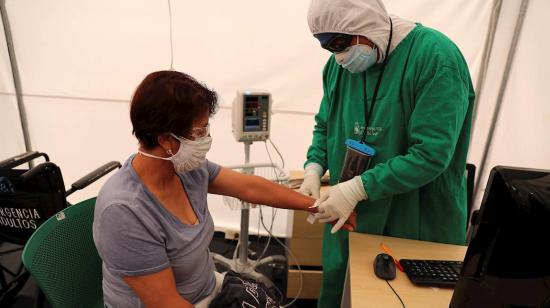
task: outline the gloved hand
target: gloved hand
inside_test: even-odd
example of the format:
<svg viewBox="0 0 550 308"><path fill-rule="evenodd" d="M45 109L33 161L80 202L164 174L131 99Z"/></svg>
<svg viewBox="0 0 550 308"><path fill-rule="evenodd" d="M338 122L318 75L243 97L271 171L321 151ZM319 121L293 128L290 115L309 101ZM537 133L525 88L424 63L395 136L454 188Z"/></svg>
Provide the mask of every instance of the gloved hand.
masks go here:
<svg viewBox="0 0 550 308"><path fill-rule="evenodd" d="M337 220L330 232L335 233L345 224L349 217L353 213L357 203L368 198L363 186L363 184L360 176L355 176L354 178L331 187L327 192L323 194L316 204L318 207L318 211L315 215L319 222L331 222Z"/></svg>
<svg viewBox="0 0 550 308"><path fill-rule="evenodd" d="M305 195L310 196L316 199L320 198L320 179L322 175L323 171L322 166L316 163L308 163L305 168L304 179L302 184L299 189L299 192Z"/></svg>
<svg viewBox="0 0 550 308"><path fill-rule="evenodd" d="M357 216L355 212L355 211L350 214L350 215L344 224L344 225L340 228L350 232L354 231L357 225ZM307 219L307 220L310 224L314 224L316 222L317 218L316 216L318 212L318 204L321 200L317 200L310 208L311 208L311 212ZM333 226L339 221L335 220L328 223Z"/></svg>

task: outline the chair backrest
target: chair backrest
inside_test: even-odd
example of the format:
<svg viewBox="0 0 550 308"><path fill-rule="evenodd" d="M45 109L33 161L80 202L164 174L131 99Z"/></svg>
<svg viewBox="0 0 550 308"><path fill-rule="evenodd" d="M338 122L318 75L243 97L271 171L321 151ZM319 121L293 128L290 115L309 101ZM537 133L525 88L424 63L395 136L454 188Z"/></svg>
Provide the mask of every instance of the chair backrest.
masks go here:
<svg viewBox="0 0 550 308"><path fill-rule="evenodd" d="M92 231L93 216L95 205L95 197L69 207L61 211L42 224L31 237L25 246L22 256L22 261L46 296L49 302L54 308L69 307L103 307L102 280L102 262L94 245Z"/></svg>

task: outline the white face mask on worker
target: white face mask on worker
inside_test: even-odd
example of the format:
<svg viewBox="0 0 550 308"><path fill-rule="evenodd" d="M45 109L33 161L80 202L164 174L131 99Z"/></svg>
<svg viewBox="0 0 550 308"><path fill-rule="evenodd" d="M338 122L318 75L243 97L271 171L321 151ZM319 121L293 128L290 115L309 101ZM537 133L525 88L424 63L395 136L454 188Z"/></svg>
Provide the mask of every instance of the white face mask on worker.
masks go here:
<svg viewBox="0 0 550 308"><path fill-rule="evenodd" d="M212 137L208 136L201 137L195 140L191 140L171 134L175 138L181 143L177 152L177 153L169 157L161 157L140 151L137 151L141 154L148 157L171 161L177 174L182 174L198 167L206 160L206 155L210 148L212 141ZM170 150L168 154L172 154Z"/></svg>
<svg viewBox="0 0 550 308"><path fill-rule="evenodd" d="M376 63L377 59L377 53L376 48L373 48L367 45L358 44L350 47L346 50L342 52L335 53L335 57L338 64L352 73L358 73L363 72Z"/></svg>

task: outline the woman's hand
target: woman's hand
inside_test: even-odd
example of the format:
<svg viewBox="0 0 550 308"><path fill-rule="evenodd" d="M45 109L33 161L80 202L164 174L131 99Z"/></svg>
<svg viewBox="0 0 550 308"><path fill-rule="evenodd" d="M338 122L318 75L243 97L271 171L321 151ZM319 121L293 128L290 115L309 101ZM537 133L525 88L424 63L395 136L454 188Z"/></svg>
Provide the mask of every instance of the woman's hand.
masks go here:
<svg viewBox="0 0 550 308"><path fill-rule="evenodd" d="M355 212L356 211L352 212L342 227L344 230L351 232L355 230L357 223L357 216ZM334 226L337 222L337 220L333 221L329 223Z"/></svg>

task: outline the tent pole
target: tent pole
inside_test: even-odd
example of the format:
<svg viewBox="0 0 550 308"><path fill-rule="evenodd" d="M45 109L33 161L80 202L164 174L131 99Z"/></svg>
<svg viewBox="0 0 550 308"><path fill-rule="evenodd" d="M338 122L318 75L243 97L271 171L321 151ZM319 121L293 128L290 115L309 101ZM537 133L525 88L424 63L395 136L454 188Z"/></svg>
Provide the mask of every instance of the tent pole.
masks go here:
<svg viewBox="0 0 550 308"><path fill-rule="evenodd" d="M488 66L494 43L495 35L500 15L502 4L502 0L494 0L488 28L484 45L480 68L479 68L478 72L478 76L475 88L475 93L476 95L473 110L472 130L475 127L477 116L478 105L482 90L486 77Z"/></svg>
<svg viewBox="0 0 550 308"><path fill-rule="evenodd" d="M485 169L487 162L488 155L490 151L492 142L499 117L505 92L507 87L509 76L511 70L520 36L529 2L529 0L522 0L512 39L507 57L506 64L503 74L497 98L495 109L493 114L490 128L488 136L486 140L478 174L475 185L474 201L478 196L480 189L479 185Z"/></svg>
<svg viewBox="0 0 550 308"><path fill-rule="evenodd" d="M26 151L31 151L32 149L31 145L26 112L23 100L21 85L21 81L17 63L16 57L11 30L6 7L6 0L0 0L0 11L4 29L9 56L12 74L16 95L17 102L22 129ZM30 167L33 167L33 161L30 162Z"/></svg>

